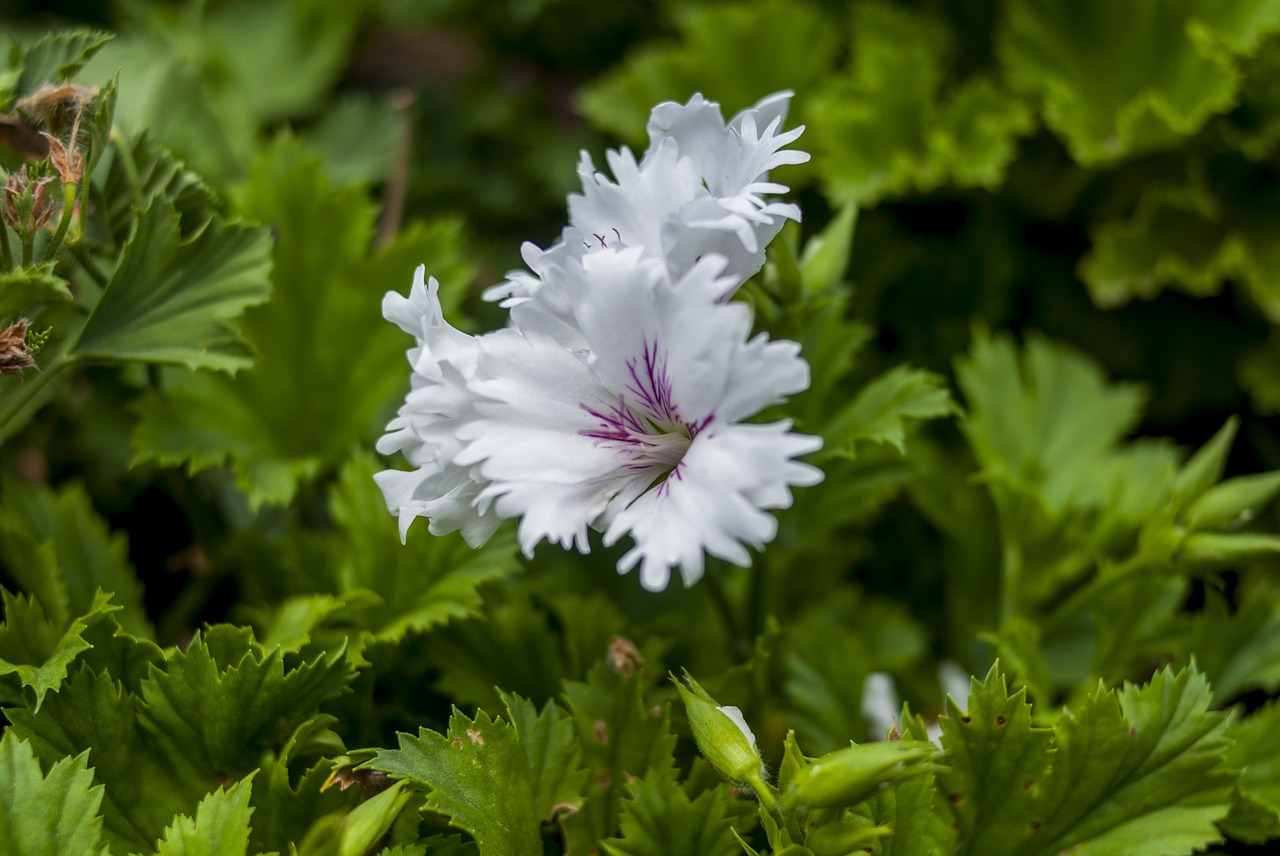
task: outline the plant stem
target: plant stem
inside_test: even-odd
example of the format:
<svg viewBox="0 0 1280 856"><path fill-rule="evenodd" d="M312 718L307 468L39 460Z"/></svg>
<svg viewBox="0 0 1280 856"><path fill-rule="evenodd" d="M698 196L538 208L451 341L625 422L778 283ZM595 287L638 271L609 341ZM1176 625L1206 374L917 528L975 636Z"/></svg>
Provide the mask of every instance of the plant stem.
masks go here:
<svg viewBox="0 0 1280 856"><path fill-rule="evenodd" d="M8 227L4 224L0 222L0 266L6 271L14 269L14 263L8 235Z"/></svg>
<svg viewBox="0 0 1280 856"><path fill-rule="evenodd" d="M1117 586L1133 578L1136 574L1149 568L1151 564L1144 553L1137 553L1110 571L1096 575L1090 581L1067 597L1044 621L1042 627L1043 636L1047 637L1064 628L1071 620L1081 615L1092 605Z"/></svg>
<svg viewBox="0 0 1280 856"><path fill-rule="evenodd" d="M45 249L44 254L45 261L53 259L61 246L67 234L70 223L73 218L77 188L77 184L63 184L64 197L63 206L57 229L52 239Z"/></svg>
<svg viewBox="0 0 1280 856"><path fill-rule="evenodd" d="M70 251L85 272L99 285L105 288L109 281L107 276L93 261L89 254L80 243L68 245Z"/></svg>

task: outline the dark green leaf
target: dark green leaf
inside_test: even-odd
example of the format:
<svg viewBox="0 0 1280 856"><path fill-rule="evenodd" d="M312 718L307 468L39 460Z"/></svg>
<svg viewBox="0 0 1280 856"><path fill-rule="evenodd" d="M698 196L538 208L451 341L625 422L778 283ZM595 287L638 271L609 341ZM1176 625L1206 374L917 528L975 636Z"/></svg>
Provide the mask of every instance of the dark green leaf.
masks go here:
<svg viewBox="0 0 1280 856"><path fill-rule="evenodd" d="M92 773L87 768L85 753L63 759L52 765L46 777L30 746L9 728L0 740L0 852L25 856L106 856L107 851L102 842L102 819L99 813L103 792L102 786L94 786Z"/></svg>

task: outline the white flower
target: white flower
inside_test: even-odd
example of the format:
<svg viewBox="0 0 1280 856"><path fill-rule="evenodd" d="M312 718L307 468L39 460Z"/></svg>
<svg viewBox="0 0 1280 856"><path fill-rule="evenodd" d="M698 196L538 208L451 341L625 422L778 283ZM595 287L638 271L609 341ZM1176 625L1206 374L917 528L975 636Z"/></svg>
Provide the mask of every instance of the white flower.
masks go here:
<svg viewBox="0 0 1280 856"><path fill-rule="evenodd" d="M583 151L579 168L584 193L569 197L570 223L560 242L544 251L528 243L521 250L530 272L512 271L506 282L486 292L486 299L501 299L521 329L543 329L571 347L575 336L563 293L557 293L555 273L596 251L638 247L666 264L671 278L678 281L703 255L722 255L725 298L764 266L765 248L788 219L800 220L800 210L793 204L765 200L764 194L787 192L787 186L767 181L768 172L778 166L807 162L809 154L783 148L799 137L804 127L781 133L791 92L770 96L725 124L718 105L696 94L686 105L669 102L656 106L649 121L650 146L639 162L627 147L605 154L613 180L597 171L589 154Z"/></svg>
<svg viewBox="0 0 1280 856"><path fill-rule="evenodd" d="M642 586L660 591L678 566L687 585L702 576L705 552L745 566L750 561L746 545L760 547L774 536L777 522L767 510L790 505L790 486L817 483L822 472L791 458L817 450L820 439L789 433L790 423L744 424L740 421L808 385L808 370L794 342L770 342L764 334L749 340L750 312L744 304L722 303L724 259L710 255L674 282L661 262L636 249L603 249L567 263L556 276L583 347L572 350L544 331L509 328L471 339L442 324L434 290L413 290L430 304L415 307L412 318L426 318L416 355L414 387L380 450L402 449L419 468L416 474L382 476L389 505L402 517L431 516L432 530L462 528L465 533L483 533L493 517L520 518L519 538L526 555L543 539L586 552L588 527L603 530L606 545L630 534L635 544L618 563L620 573L639 565ZM433 490L448 486L448 500L435 500Z"/></svg>

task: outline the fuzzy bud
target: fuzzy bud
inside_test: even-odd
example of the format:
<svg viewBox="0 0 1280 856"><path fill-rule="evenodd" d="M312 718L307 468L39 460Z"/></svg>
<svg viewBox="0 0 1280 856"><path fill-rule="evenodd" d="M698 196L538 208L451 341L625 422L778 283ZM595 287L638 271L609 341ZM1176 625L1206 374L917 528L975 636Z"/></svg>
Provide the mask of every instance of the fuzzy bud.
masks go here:
<svg viewBox="0 0 1280 856"><path fill-rule="evenodd" d="M688 720L700 751L719 771L732 781L748 783L764 801L770 802L772 797L764 777L763 764L752 732L738 708L730 706L720 706L686 671L684 683L673 677L685 706Z"/></svg>
<svg viewBox="0 0 1280 856"><path fill-rule="evenodd" d="M26 336L29 325L28 319L21 319L0 332L0 375L20 375L24 369L34 367L35 363Z"/></svg>

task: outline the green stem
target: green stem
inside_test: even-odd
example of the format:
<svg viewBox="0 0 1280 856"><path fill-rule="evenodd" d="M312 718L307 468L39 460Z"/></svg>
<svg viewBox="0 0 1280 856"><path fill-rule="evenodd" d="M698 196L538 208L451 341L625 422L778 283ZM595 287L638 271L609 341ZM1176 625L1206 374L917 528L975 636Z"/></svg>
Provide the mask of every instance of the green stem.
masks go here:
<svg viewBox="0 0 1280 856"><path fill-rule="evenodd" d="M7 389L0 396L0 445L8 441L22 426L34 408L38 396L44 388L76 359L64 355L54 360L52 364L47 366L25 378L24 382Z"/></svg>
<svg viewBox="0 0 1280 856"><path fill-rule="evenodd" d="M1111 571L1097 575L1087 583L1067 597L1043 622L1042 633L1046 638L1063 629L1074 619L1082 615L1093 605L1119 585L1132 579L1139 573L1148 570L1151 564L1145 554L1136 553Z"/></svg>
<svg viewBox="0 0 1280 856"><path fill-rule="evenodd" d="M714 574L709 574L703 577L705 583L704 587L724 624L730 640L734 641L740 639L740 629L736 620L735 613L718 575Z"/></svg>
<svg viewBox="0 0 1280 856"><path fill-rule="evenodd" d="M118 160L126 174L133 203L133 211L136 218L142 212L144 205L140 175L130 147L129 141L119 129L113 129L113 134L118 137L116 152Z"/></svg>
<svg viewBox="0 0 1280 856"><path fill-rule="evenodd" d="M77 188L76 184L63 184L64 199L63 206L57 229L53 237L44 252L45 260L53 259L64 241L70 224L73 219Z"/></svg>
<svg viewBox="0 0 1280 856"><path fill-rule="evenodd" d="M8 235L8 227L4 224L0 222L0 266L6 271L14 269L14 263Z"/></svg>
<svg viewBox="0 0 1280 856"><path fill-rule="evenodd" d="M91 257L82 244L70 244L68 246L71 253L85 272L100 286L105 288L109 281L107 276L93 261Z"/></svg>
<svg viewBox="0 0 1280 856"><path fill-rule="evenodd" d="M34 234L29 233L25 233L21 236L22 250L22 266L27 267L31 265L34 251Z"/></svg>

